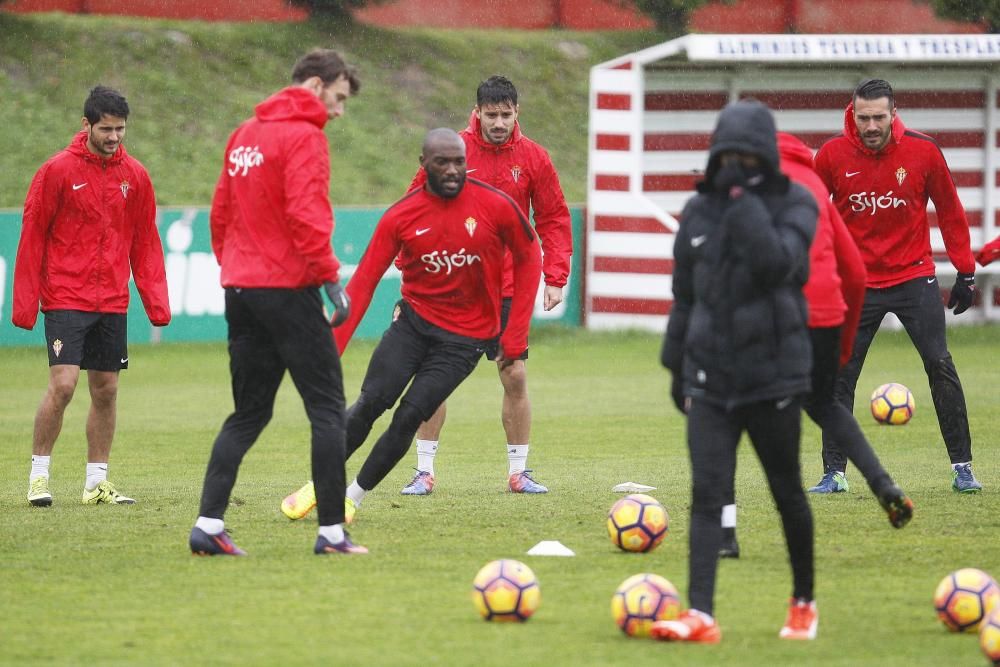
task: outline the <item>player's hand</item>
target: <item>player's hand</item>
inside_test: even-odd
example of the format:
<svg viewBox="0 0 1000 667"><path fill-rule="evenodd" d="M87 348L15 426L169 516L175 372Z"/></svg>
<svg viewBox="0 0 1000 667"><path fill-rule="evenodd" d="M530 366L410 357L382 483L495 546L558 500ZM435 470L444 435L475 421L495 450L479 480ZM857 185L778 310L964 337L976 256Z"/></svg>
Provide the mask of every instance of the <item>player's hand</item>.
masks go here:
<svg viewBox="0 0 1000 667"><path fill-rule="evenodd" d="M549 285L546 285L544 289L543 298L543 307L545 311L550 311L563 301L563 288Z"/></svg>
<svg viewBox="0 0 1000 667"><path fill-rule="evenodd" d="M720 167L714 176L713 185L716 191L727 196L732 199L739 197L748 187L747 176L742 166L739 162L731 162Z"/></svg>
<svg viewBox="0 0 1000 667"><path fill-rule="evenodd" d="M671 396L674 403L678 410L686 414L688 405L687 404L687 400L683 393L682 380L679 373L673 373L672 377L671 392Z"/></svg>
<svg viewBox="0 0 1000 667"><path fill-rule="evenodd" d="M330 322L331 327L338 327L348 318L350 311L350 299L342 287L339 282L328 281L324 283L323 287L334 308L334 313Z"/></svg>
<svg viewBox="0 0 1000 667"><path fill-rule="evenodd" d="M502 345L498 345L496 354L493 359L497 364L498 370L504 370L511 366L515 363L517 357L511 358L506 356Z"/></svg>
<svg viewBox="0 0 1000 667"><path fill-rule="evenodd" d="M948 309L953 309L953 314L958 315L966 311L973 305L975 297L975 278L974 274L970 274L958 273L947 304Z"/></svg>

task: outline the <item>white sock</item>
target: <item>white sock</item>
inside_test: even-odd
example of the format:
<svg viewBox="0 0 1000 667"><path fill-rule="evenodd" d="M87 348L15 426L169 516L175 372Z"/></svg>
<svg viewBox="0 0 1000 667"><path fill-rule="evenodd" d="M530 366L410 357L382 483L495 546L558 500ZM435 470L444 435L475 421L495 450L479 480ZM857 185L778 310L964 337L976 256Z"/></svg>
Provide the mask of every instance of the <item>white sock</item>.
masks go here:
<svg viewBox="0 0 1000 667"><path fill-rule="evenodd" d="M108 463L90 463L88 462L86 466L86 476L85 489L92 490L99 484L107 479Z"/></svg>
<svg viewBox="0 0 1000 667"><path fill-rule="evenodd" d="M706 613L693 608L689 610L700 617L706 622L710 624L714 623L714 618L710 615Z"/></svg>
<svg viewBox="0 0 1000 667"><path fill-rule="evenodd" d="M42 456L32 455L31 470L29 480L40 476L48 479L50 475L49 471L51 456Z"/></svg>
<svg viewBox="0 0 1000 667"><path fill-rule="evenodd" d="M721 516L721 526L724 528L736 528L736 504L730 504L723 506Z"/></svg>
<svg viewBox="0 0 1000 667"><path fill-rule="evenodd" d="M429 472L432 476L434 473L434 459L438 446L439 442L435 440L428 440L416 439L418 459L417 466L418 471Z"/></svg>
<svg viewBox="0 0 1000 667"><path fill-rule="evenodd" d="M951 464L953 469L953 470L957 471L960 467L971 464L971 461L967 462L961 463L955 463Z"/></svg>
<svg viewBox="0 0 1000 667"><path fill-rule="evenodd" d="M509 467L508 476L524 471L526 468L526 463L528 455L529 444L519 445L512 445L508 443L507 448Z"/></svg>
<svg viewBox="0 0 1000 667"><path fill-rule="evenodd" d="M330 543L335 544L342 542L345 538L343 524L333 524L335 525L320 526L318 533L321 536L327 539Z"/></svg>
<svg viewBox="0 0 1000 667"><path fill-rule="evenodd" d="M367 491L358 485L356 477L346 490L346 496L352 500L356 507L360 508Z"/></svg>
<svg viewBox="0 0 1000 667"><path fill-rule="evenodd" d="M195 527L211 535L220 535L224 530L224 520L201 516L200 515L196 521Z"/></svg>

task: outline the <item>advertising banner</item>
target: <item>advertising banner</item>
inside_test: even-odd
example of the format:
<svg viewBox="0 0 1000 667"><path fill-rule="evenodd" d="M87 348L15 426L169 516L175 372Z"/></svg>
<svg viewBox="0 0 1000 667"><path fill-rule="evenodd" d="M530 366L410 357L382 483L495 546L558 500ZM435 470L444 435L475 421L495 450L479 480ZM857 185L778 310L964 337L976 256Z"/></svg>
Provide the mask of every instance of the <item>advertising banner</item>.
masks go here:
<svg viewBox="0 0 1000 667"><path fill-rule="evenodd" d="M158 209L157 223L164 249L172 318L169 327L155 328L150 325L133 284L128 319L129 340L134 343L181 341L221 341L226 339L226 325L224 315L224 294L219 282L219 267L211 250L207 207L167 207ZM21 211L0 212L0 345L36 345L44 340L42 316L32 332L11 325L12 292L14 263L21 227ZM334 249L341 263L341 279L347 282L361 258L384 208L339 208L335 210L336 222ZM399 299L400 274L393 266L384 276L356 334L360 338L378 338L389 324L394 303ZM565 302L546 313L541 306L541 285L532 326L559 325L574 327L581 324L581 299L578 276L582 275L582 256L574 253L570 278L565 291ZM583 218L581 208L571 208L574 240L583 239Z"/></svg>

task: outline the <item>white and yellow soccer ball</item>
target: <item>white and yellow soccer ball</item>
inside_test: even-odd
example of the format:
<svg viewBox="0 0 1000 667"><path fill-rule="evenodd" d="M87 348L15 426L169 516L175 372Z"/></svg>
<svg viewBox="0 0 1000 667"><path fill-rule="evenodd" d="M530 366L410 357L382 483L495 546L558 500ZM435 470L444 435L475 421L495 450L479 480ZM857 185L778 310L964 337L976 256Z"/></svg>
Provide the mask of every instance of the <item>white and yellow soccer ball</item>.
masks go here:
<svg viewBox="0 0 1000 667"><path fill-rule="evenodd" d="M648 573L641 573L629 577L618 587L612 598L611 605L612 617L619 628L627 635L633 637L649 637L652 624L656 621L676 619L680 614L681 606L677 589L671 582L659 575Z"/></svg>
<svg viewBox="0 0 1000 667"><path fill-rule="evenodd" d="M892 382L880 386L872 393L870 401L871 414L878 423L888 425L903 425L910 421L914 413L915 407L913 395L907 387L899 383Z"/></svg>
<svg viewBox="0 0 1000 667"><path fill-rule="evenodd" d="M963 568L950 573L939 582L934 594L934 604L939 620L952 632L976 632L984 620L995 608L1000 608L1000 588L992 576L981 570L974 568Z"/></svg>
<svg viewBox="0 0 1000 667"><path fill-rule="evenodd" d="M987 617L981 624L979 632L979 639L980 647L983 653L994 666L1000 666L1000 604Z"/></svg>
<svg viewBox="0 0 1000 667"><path fill-rule="evenodd" d="M482 617L488 621L511 622L524 622L534 614L540 604L540 589L538 581L532 570L522 562L511 559L502 559L492 561L481 568L474 578L472 596L474 605Z"/></svg>
<svg viewBox="0 0 1000 667"><path fill-rule="evenodd" d="M669 517L666 509L654 498L645 494L631 494L615 502L608 514L606 524L610 540L622 550L632 552L647 552L656 548L664 539L668 531Z"/></svg>

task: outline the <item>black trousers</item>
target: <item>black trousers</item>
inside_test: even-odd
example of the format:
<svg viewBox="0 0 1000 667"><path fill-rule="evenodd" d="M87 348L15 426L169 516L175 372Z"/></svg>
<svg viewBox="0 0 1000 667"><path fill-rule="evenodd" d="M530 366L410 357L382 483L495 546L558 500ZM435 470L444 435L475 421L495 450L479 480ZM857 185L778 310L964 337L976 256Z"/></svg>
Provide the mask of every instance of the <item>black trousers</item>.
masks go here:
<svg viewBox="0 0 1000 667"><path fill-rule="evenodd" d="M721 511L727 491L732 488L735 473L737 447L742 433L746 431L761 463L781 519L793 576L793 597L812 600L814 585L814 555L812 514L803 489L799 461L799 444L801 420L801 402L797 397L780 400L754 403L731 411L703 400L692 400L687 419L687 435L693 480L689 556L689 606L713 615L716 573L722 536Z"/></svg>
<svg viewBox="0 0 1000 667"><path fill-rule="evenodd" d="M824 434L829 433L841 446L847 457L861 472L873 493L878 496L895 483L884 468L851 412L835 398L834 392L838 375L841 327L809 328L813 354L813 360L811 378L812 390L804 399L804 409L815 424L821 428ZM731 482L724 500L724 505L735 504L735 490Z"/></svg>
<svg viewBox="0 0 1000 667"><path fill-rule="evenodd" d="M809 328L813 352L812 391L806 398L804 406L807 413L815 424L821 428L824 439L829 438L838 444L838 448L861 472L876 497L894 483L881 464L851 411L835 397L839 365L841 327ZM829 473L826 463L824 449L824 471ZM845 468L833 468L842 472Z"/></svg>
<svg viewBox="0 0 1000 667"><path fill-rule="evenodd" d="M893 313L898 317L922 359L942 435L951 463L972 461L971 439L964 393L952 358L947 348L945 317L937 280L932 278L917 278L892 287L881 289L867 288L851 360L840 371L835 392L837 398L849 411L853 411L856 386L869 348L886 314ZM823 452L824 470L846 470L846 458L844 450L832 433L823 432Z"/></svg>
<svg viewBox="0 0 1000 667"><path fill-rule="evenodd" d="M375 421L399 400L400 404L393 414L389 427L378 439L357 475L358 484L365 490L373 490L407 452L420 424L431 417L439 406L476 367L490 341L470 338L447 331L423 319L404 301L399 301L392 324L383 335L370 360L358 399L347 411L346 445L348 458L365 442Z"/></svg>
<svg viewBox="0 0 1000 667"><path fill-rule="evenodd" d="M227 288L225 296L234 411L226 420L213 446L203 487L200 515L213 518L223 518L243 458L272 417L275 396L287 369L303 402L311 427L311 463L320 525L333 525L344 521L345 470L344 399L342 370L318 289L253 289Z"/></svg>

